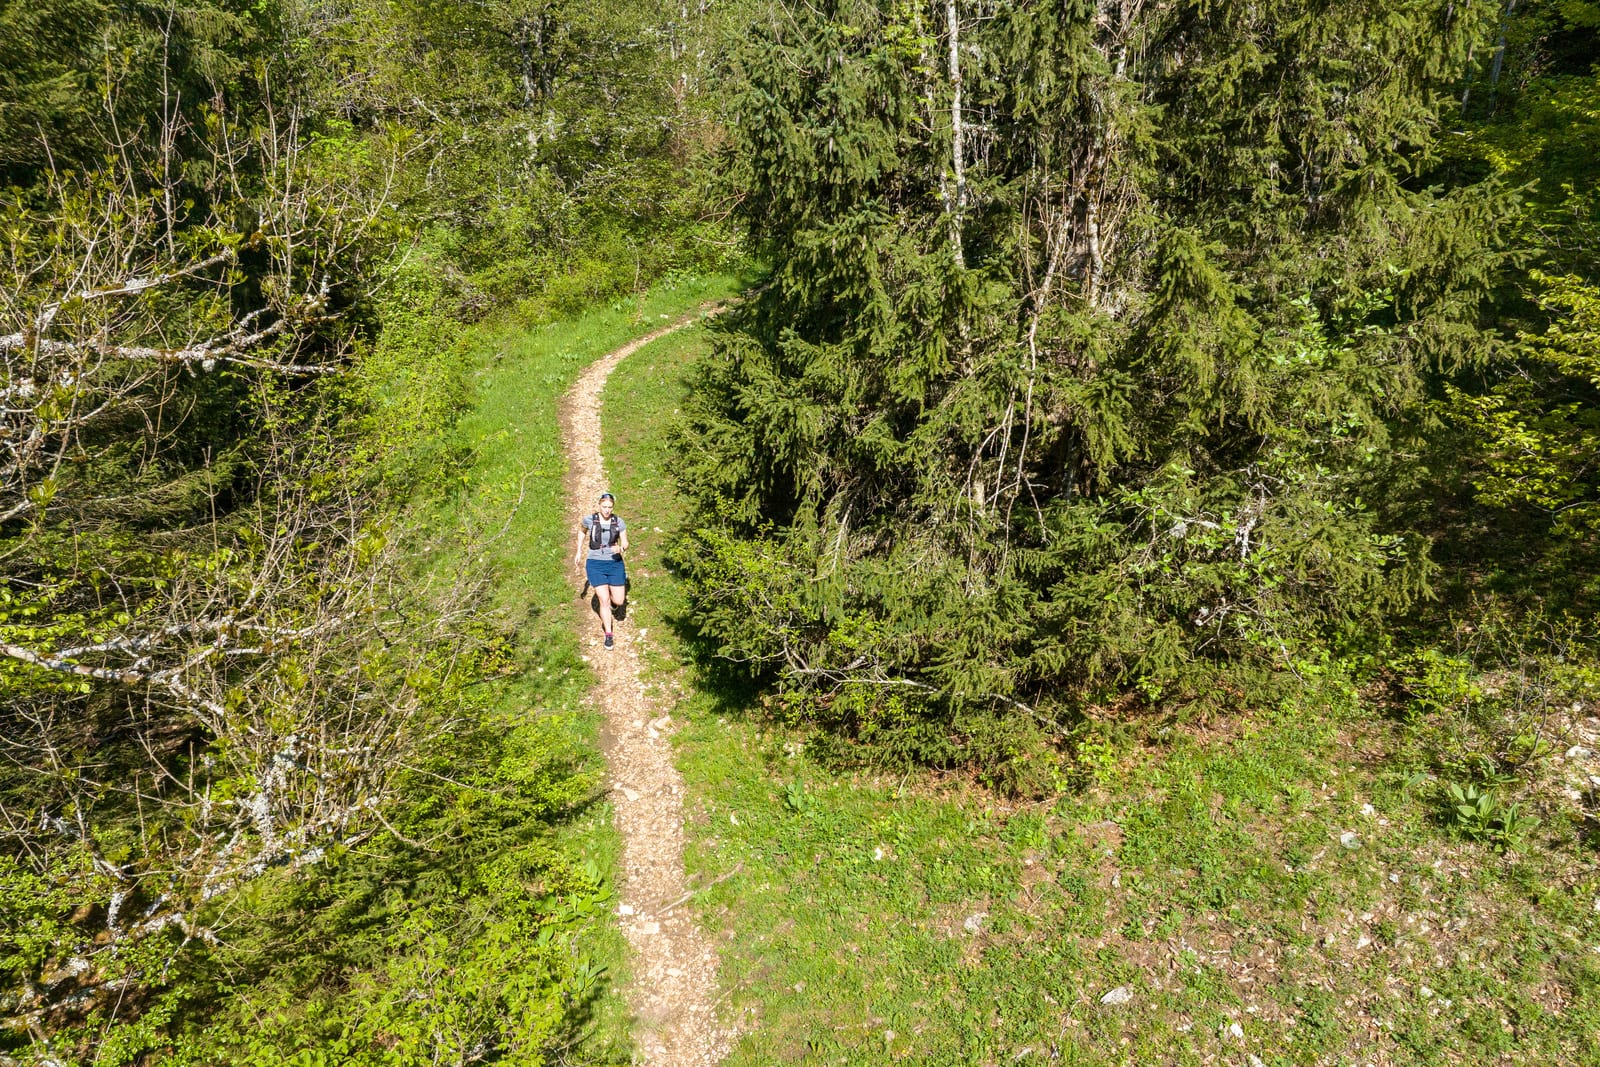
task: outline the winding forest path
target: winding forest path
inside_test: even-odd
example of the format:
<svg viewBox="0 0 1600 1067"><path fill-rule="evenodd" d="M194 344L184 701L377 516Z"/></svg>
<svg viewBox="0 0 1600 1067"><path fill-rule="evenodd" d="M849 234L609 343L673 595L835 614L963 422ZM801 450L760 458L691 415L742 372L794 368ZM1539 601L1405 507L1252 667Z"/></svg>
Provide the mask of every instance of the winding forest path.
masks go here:
<svg viewBox="0 0 1600 1067"><path fill-rule="evenodd" d="M625 621L615 627L616 649L605 651L591 596L579 601L574 618L584 653L597 675L596 699L604 715L603 740L617 827L624 843L618 913L635 957L634 980L630 995L643 1062L651 1067L700 1067L717 1063L730 1048L734 1034L716 1019L717 963L714 947L682 907L688 895L683 860L683 787L672 757L667 709L647 693L640 672L646 640ZM561 424L568 467L566 491L573 517L591 510L607 482L600 448L602 393L609 374L621 361L649 343L696 322L711 309L704 308L617 349L590 366L561 402ZM621 501L618 511L626 517L629 501Z"/></svg>

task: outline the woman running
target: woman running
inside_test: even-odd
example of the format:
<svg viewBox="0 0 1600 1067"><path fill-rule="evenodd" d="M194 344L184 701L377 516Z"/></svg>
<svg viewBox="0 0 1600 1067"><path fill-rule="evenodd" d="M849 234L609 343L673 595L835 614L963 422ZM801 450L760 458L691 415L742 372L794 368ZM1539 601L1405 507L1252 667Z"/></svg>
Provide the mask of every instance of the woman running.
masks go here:
<svg viewBox="0 0 1600 1067"><path fill-rule="evenodd" d="M614 648L613 627L613 610L621 618L625 607L627 579L622 554L628 546L625 522L613 512L614 498L610 492L603 492L598 499L598 511L582 518L574 563L584 563L588 582L597 596L600 616L604 631L604 646L607 650Z"/></svg>

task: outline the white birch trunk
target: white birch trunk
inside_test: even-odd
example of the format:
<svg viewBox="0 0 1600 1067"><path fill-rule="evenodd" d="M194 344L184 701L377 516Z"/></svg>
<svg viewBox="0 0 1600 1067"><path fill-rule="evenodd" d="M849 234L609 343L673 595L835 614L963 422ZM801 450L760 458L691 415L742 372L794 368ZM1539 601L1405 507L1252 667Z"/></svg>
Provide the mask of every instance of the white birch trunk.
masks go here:
<svg viewBox="0 0 1600 1067"><path fill-rule="evenodd" d="M949 34L949 72L952 89L951 106L952 139L951 144L954 184L953 195L947 205L950 212L951 241L957 266L965 268L962 227L962 217L966 199L964 157L964 137L962 119L962 85L958 53L959 39L959 24L955 0L946 0L946 12Z"/></svg>

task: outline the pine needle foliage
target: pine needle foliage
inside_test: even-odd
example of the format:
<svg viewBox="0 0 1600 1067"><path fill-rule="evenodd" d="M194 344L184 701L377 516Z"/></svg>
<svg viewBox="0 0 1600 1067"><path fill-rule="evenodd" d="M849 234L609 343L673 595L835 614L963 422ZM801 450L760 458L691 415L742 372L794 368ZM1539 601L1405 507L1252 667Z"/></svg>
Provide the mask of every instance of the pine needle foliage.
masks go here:
<svg viewBox="0 0 1600 1067"><path fill-rule="evenodd" d="M1081 704L1136 685L1148 696L1192 700L1290 669L1310 641L1363 625L1428 593L1428 544L1385 519L1385 487L1406 480L1410 457L1390 431L1422 403L1430 373L1487 357L1475 316L1492 284L1510 199L1492 180L1444 188L1426 183L1450 89L1490 30L1482 11L1444 1L1273 3L870 3L843 1L783 7L750 33L727 165L741 215L772 272L769 285L727 327L701 373L681 431L683 485L697 502L699 520L680 546L707 639L725 655L778 675L802 708L862 736L890 717L926 724L969 759L994 724L1053 735Z"/></svg>

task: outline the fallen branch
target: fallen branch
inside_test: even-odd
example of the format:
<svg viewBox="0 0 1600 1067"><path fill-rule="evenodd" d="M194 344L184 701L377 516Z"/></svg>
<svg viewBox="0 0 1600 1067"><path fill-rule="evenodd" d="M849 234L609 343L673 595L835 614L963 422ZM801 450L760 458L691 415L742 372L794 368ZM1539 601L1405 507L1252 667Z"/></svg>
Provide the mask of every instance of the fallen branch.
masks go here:
<svg viewBox="0 0 1600 1067"><path fill-rule="evenodd" d="M742 870L744 861L739 861L734 867L706 884L687 891L664 907L650 913L658 918L663 917L698 893L702 893L710 888L727 880Z"/></svg>

